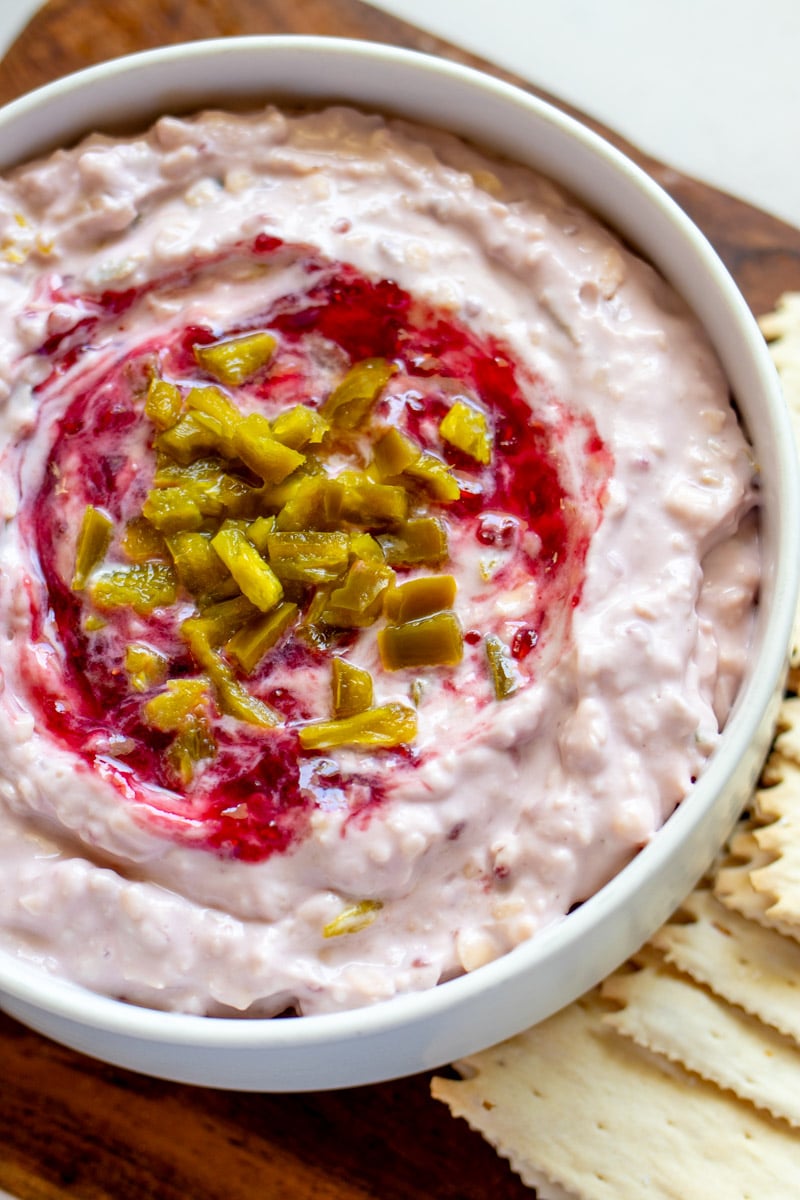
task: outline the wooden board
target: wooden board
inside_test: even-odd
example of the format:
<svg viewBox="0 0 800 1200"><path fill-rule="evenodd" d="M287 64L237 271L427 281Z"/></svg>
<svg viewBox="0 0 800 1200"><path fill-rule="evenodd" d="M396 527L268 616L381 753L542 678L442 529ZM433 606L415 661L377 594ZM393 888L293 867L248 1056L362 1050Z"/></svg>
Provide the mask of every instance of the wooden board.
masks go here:
<svg viewBox="0 0 800 1200"><path fill-rule="evenodd" d="M415 1196L459 1200L530 1200L530 1195L483 1141L429 1098L427 1076L362 1089L292 1096L261 1096L171 1085L106 1066L55 1045L0 1014L0 1185L23 1200L146 1200L256 1200L407 1200ZM483 62L355 0L48 0L0 64L0 103L64 74L105 58L163 44L209 37L261 33L306 33L368 38L440 54L492 70ZM589 120L639 162L679 201L712 240L756 312L768 311L782 291L800 289L800 232L750 206L655 162Z"/></svg>

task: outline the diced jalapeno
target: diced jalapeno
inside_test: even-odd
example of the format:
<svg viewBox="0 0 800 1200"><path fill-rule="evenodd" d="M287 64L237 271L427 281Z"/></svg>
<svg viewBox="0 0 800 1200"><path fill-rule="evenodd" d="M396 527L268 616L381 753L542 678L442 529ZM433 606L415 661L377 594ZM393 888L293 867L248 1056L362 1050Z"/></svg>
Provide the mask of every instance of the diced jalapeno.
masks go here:
<svg viewBox="0 0 800 1200"><path fill-rule="evenodd" d="M212 537L210 533L194 531L182 531L169 536L166 540L176 571L181 582L188 591L195 595L210 594L229 577L229 572L211 543Z"/></svg>
<svg viewBox="0 0 800 1200"><path fill-rule="evenodd" d="M305 405L299 404L277 416L272 423L272 435L278 441L295 450L300 450L307 445L319 445L330 427L324 417L317 410Z"/></svg>
<svg viewBox="0 0 800 1200"><path fill-rule="evenodd" d="M382 479L399 476L420 458L422 451L415 441L395 427L391 427L376 443L373 452L373 461L376 474Z"/></svg>
<svg viewBox="0 0 800 1200"><path fill-rule="evenodd" d="M391 526L401 523L407 517L408 499L405 489L395 485L376 483L360 472L348 471L339 475L336 481L342 485L341 516L343 520L371 528Z"/></svg>
<svg viewBox="0 0 800 1200"><path fill-rule="evenodd" d="M321 409L322 416L332 424L341 429L354 430L365 421L382 390L397 368L387 360L382 358L364 359L353 365L339 384L328 397Z"/></svg>
<svg viewBox="0 0 800 1200"><path fill-rule="evenodd" d="M276 531L266 537L270 563L279 578L304 583L323 583L335 581L347 569L349 562L349 538L345 532L321 532L313 531Z"/></svg>
<svg viewBox="0 0 800 1200"><path fill-rule="evenodd" d="M308 750L331 749L339 746L390 747L407 744L413 741L417 732L417 718L413 709L397 703L391 703L350 716L326 721L314 722L300 728L298 737L302 748Z"/></svg>
<svg viewBox="0 0 800 1200"><path fill-rule="evenodd" d="M491 443L486 419L483 413L458 399L440 423L439 431L442 438L480 463L485 465L489 463L491 458Z"/></svg>
<svg viewBox="0 0 800 1200"><path fill-rule="evenodd" d="M378 535L377 539L382 548L387 562L392 566L424 564L438 564L448 556L447 536L444 526L437 518L431 517L411 518L400 525L392 533Z"/></svg>
<svg viewBox="0 0 800 1200"><path fill-rule="evenodd" d="M153 483L154 487L184 486L188 483L214 484L220 480L227 469L227 463L220 456L210 456L196 459L187 463L181 463L166 455L158 457Z"/></svg>
<svg viewBox="0 0 800 1200"><path fill-rule="evenodd" d="M154 377L149 386L145 401L145 414L157 429L162 430L170 429L176 424L182 413L183 403L180 391L176 385Z"/></svg>
<svg viewBox="0 0 800 1200"><path fill-rule="evenodd" d="M226 458L235 457L234 434L244 417L239 409L215 386L191 388L186 397L186 403L192 411L196 423L212 435L215 448Z"/></svg>
<svg viewBox="0 0 800 1200"><path fill-rule="evenodd" d="M280 581L273 570L249 541L242 530L234 527L223 527L214 537L211 544L234 578L245 596L263 612L269 611L279 603L283 595L283 589Z"/></svg>
<svg viewBox="0 0 800 1200"><path fill-rule="evenodd" d="M369 672L350 663L340 657L333 657L331 682L332 694L332 706L334 717L339 718L352 716L365 711L373 705L373 682Z"/></svg>
<svg viewBox="0 0 800 1200"><path fill-rule="evenodd" d="M384 607L385 614L391 621L400 623L410 621L452 608L454 603L456 592L456 579L450 575L433 575L414 578L392 588L386 593Z"/></svg>
<svg viewBox="0 0 800 1200"><path fill-rule="evenodd" d="M237 632L225 645L225 650L245 674L251 674L263 659L267 652L274 647L282 636L295 621L298 610L297 605L291 602L284 602L271 612L251 621Z"/></svg>
<svg viewBox="0 0 800 1200"><path fill-rule="evenodd" d="M143 505L142 514L152 525L164 535L168 535L187 530L197 530L203 525L205 517L194 495L180 486L160 489L151 489Z"/></svg>
<svg viewBox="0 0 800 1200"><path fill-rule="evenodd" d="M125 667L133 690L142 693L149 690L165 678L168 670L168 661L165 656L153 648L141 643L132 643L125 649Z"/></svg>
<svg viewBox="0 0 800 1200"><path fill-rule="evenodd" d="M98 632L103 629L108 625L107 619L95 613L87 613L83 618L81 627L84 633L91 633Z"/></svg>
<svg viewBox="0 0 800 1200"><path fill-rule="evenodd" d="M169 557L167 546L162 534L145 517L137 517L128 522L120 542L121 550L129 561L136 563L140 563L155 559L163 559Z"/></svg>
<svg viewBox="0 0 800 1200"><path fill-rule="evenodd" d="M246 624L258 617L260 610L245 596L241 594L204 606L197 617L191 618L204 633L208 640L210 646L220 646L227 642Z"/></svg>
<svg viewBox="0 0 800 1200"><path fill-rule="evenodd" d="M489 670L496 698L501 700L513 694L519 688L519 681L512 662L502 641L494 635L488 635L485 639L485 646Z"/></svg>
<svg viewBox="0 0 800 1200"><path fill-rule="evenodd" d="M167 751L167 759L172 770L184 788L188 788L192 781L199 763L212 759L216 755L217 747L211 730L206 721L200 718L191 718L175 736Z"/></svg>
<svg viewBox="0 0 800 1200"><path fill-rule="evenodd" d="M332 920L323 927L323 936L327 938L356 933L369 926L375 919L382 906L382 902L377 900L363 900L356 904L350 905L345 908Z"/></svg>
<svg viewBox="0 0 800 1200"><path fill-rule="evenodd" d="M318 586L314 591L310 603L295 628L294 635L297 639L316 649L324 650L328 647L333 635L330 627L322 623L321 618L329 598L330 586Z"/></svg>
<svg viewBox="0 0 800 1200"><path fill-rule="evenodd" d="M113 522L107 514L89 504L84 512L77 542L75 566L71 586L74 591L84 590L92 573L104 557L110 543L113 531Z"/></svg>
<svg viewBox="0 0 800 1200"><path fill-rule="evenodd" d="M202 618L189 618L181 625L181 632L196 662L208 673L214 686L217 702L222 712L250 724L263 728L273 728L281 719L267 704L250 694L246 688L236 680L232 670L211 645L207 625Z"/></svg>
<svg viewBox="0 0 800 1200"><path fill-rule="evenodd" d="M454 665L460 661L463 655L463 638L460 626L454 612L441 612L397 625L388 625L378 633L378 644L382 665L388 670L434 666Z"/></svg>
<svg viewBox="0 0 800 1200"><path fill-rule="evenodd" d="M195 459L201 458L218 449L219 438L218 432L199 421L198 416L203 415L189 412L183 415L174 426L159 433L155 438L154 445L157 451L182 464L191 464Z"/></svg>
<svg viewBox="0 0 800 1200"><path fill-rule="evenodd" d="M233 448L238 457L267 484L279 484L305 462L304 455L279 441L272 436L270 424L264 416L258 413L254 413L240 421L233 434Z"/></svg>
<svg viewBox="0 0 800 1200"><path fill-rule="evenodd" d="M209 680L201 676L167 681L165 688L146 702L142 711L145 722L153 728L163 732L176 732L185 727L190 717L202 715L207 709Z"/></svg>
<svg viewBox="0 0 800 1200"><path fill-rule="evenodd" d="M452 474L449 466L434 454L423 452L417 460L406 468L402 476L422 487L431 498L442 503L454 502L460 498L461 492L458 482Z"/></svg>
<svg viewBox="0 0 800 1200"><path fill-rule="evenodd" d="M261 516L249 523L244 531L248 539L262 555L266 555L268 549L267 536L275 531L275 517L265 517Z"/></svg>
<svg viewBox="0 0 800 1200"><path fill-rule="evenodd" d="M338 480L316 475L299 477L296 486L276 516L276 526L279 530L296 531L310 530L329 531L336 529L340 526L344 487Z"/></svg>
<svg viewBox="0 0 800 1200"><path fill-rule="evenodd" d="M276 338L265 330L241 335L206 345L194 345L194 356L199 365L222 383L231 386L237 386L248 380L270 361L277 345Z"/></svg>
<svg viewBox="0 0 800 1200"><path fill-rule="evenodd" d="M273 728L280 723L280 716L264 702L249 693L246 687L237 681L230 670L220 665L212 676L219 705L222 712L244 722L265 729Z"/></svg>
<svg viewBox="0 0 800 1200"><path fill-rule="evenodd" d="M209 680L202 676L168 681L165 688L143 705L144 721L155 729L176 734L167 751L168 762L183 786L188 787L200 762L215 757L216 745L207 718Z"/></svg>
<svg viewBox="0 0 800 1200"><path fill-rule="evenodd" d="M394 579L394 572L383 563L356 560L350 567L343 583L332 590L320 619L325 623L344 628L364 627L373 623L380 614L383 603L383 595Z"/></svg>
<svg viewBox="0 0 800 1200"><path fill-rule="evenodd" d="M101 609L129 607L142 616L150 614L156 608L169 606L175 603L177 596L177 577L171 565L164 563L143 563L113 570L95 579L90 588L91 597L96 606Z"/></svg>
<svg viewBox="0 0 800 1200"><path fill-rule="evenodd" d="M350 549L352 557L371 562L385 562L383 548L370 533L357 533L350 536Z"/></svg>
<svg viewBox="0 0 800 1200"><path fill-rule="evenodd" d="M247 516L259 508L261 491L236 475L220 470L215 474L193 475L191 465L184 467L178 467L174 477L168 486L157 482L155 490L172 491L194 503L203 517L236 516Z"/></svg>

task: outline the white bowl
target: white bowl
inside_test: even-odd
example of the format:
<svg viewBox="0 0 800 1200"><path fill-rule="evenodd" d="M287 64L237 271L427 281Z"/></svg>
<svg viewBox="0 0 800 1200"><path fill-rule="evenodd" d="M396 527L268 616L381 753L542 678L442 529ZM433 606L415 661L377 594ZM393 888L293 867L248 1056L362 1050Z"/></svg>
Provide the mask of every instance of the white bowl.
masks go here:
<svg viewBox="0 0 800 1200"><path fill-rule="evenodd" d="M339 99L449 128L554 178L600 215L657 266L698 313L723 363L763 472L763 583L752 660L720 745L695 789L646 848L616 877L568 918L497 961L427 992L406 995L356 1011L286 1020L234 1020L164 1013L128 1005L37 972L8 954L0 953L0 1002L7 1012L64 1044L112 1063L172 1080L240 1089L297 1091L370 1083L436 1067L515 1034L569 1002L613 970L665 920L708 866L750 793L769 743L783 681L799 579L795 541L800 506L793 438L772 366L755 322L727 272L703 236L662 190L624 156L573 120L522 91L452 63L375 44L308 38L246 38L169 47L101 65L43 87L0 111L0 168L70 142L93 128L143 127L157 113L271 99Z"/></svg>

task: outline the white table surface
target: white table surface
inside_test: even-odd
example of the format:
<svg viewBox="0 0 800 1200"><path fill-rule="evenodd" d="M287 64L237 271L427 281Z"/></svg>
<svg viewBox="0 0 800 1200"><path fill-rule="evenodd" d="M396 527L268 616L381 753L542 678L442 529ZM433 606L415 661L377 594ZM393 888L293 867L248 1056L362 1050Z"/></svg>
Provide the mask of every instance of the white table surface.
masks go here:
<svg viewBox="0 0 800 1200"><path fill-rule="evenodd" d="M794 0L599 0L376 0L376 5L498 63L598 118L665 163L724 189L800 227L800 170L796 151L800 121L800 2ZM42 0L0 0L0 52L5 51Z"/></svg>

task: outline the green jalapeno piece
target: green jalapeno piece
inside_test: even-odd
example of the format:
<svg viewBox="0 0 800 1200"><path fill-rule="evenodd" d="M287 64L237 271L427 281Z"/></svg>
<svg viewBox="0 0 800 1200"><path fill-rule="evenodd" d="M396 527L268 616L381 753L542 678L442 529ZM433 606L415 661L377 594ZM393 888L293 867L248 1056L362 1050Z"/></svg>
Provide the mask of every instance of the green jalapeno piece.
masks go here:
<svg viewBox="0 0 800 1200"><path fill-rule="evenodd" d="M411 743L417 735L417 719L414 710L398 703L392 703L369 709L351 716L310 723L300 728L298 735L301 747L306 750L329 749L342 746L381 747L386 748Z"/></svg>
<svg viewBox="0 0 800 1200"><path fill-rule="evenodd" d="M378 633L378 645L382 664L386 670L454 665L461 661L463 654L463 638L461 628L454 612L441 612L397 625L388 625Z"/></svg>
<svg viewBox="0 0 800 1200"><path fill-rule="evenodd" d="M220 382L229 386L238 386L250 379L272 359L277 343L276 337L265 331L240 335L210 344L196 344L193 349L195 358L199 365Z"/></svg>
<svg viewBox="0 0 800 1200"><path fill-rule="evenodd" d="M84 512L78 536L74 572L71 585L73 591L80 591L84 589L92 573L104 558L110 544L113 532L113 523L109 515L89 504Z"/></svg>

